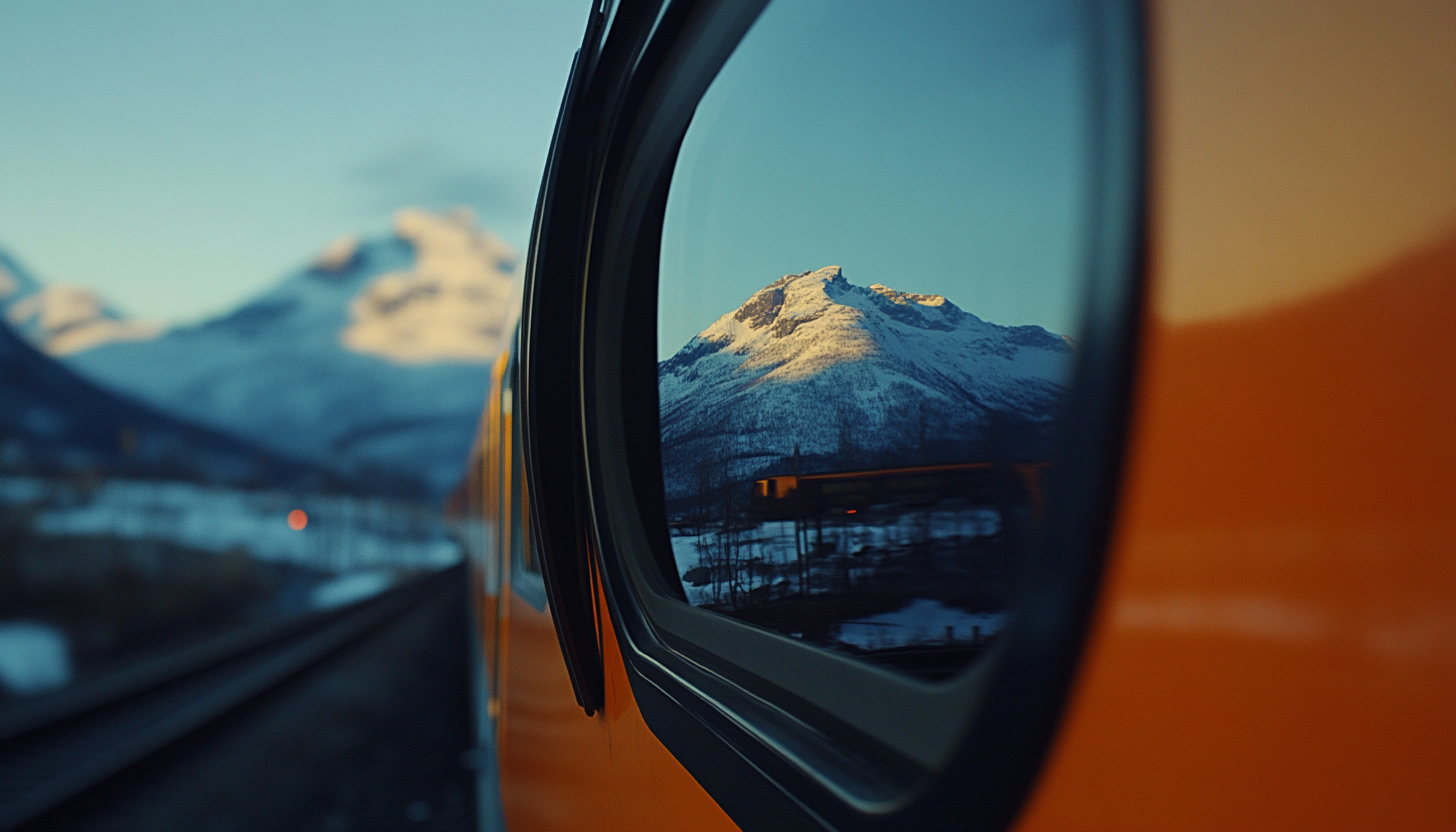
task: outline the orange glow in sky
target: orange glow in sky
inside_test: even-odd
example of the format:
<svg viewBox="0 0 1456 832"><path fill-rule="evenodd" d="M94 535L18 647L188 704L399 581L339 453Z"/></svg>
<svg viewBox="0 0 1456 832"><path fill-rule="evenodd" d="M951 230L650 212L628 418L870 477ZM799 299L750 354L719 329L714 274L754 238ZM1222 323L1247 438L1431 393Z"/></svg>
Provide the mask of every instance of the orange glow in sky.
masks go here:
<svg viewBox="0 0 1456 832"><path fill-rule="evenodd" d="M307 526L308 520L307 514L302 509L294 509L287 515L287 522L290 528L294 530L302 530Z"/></svg>

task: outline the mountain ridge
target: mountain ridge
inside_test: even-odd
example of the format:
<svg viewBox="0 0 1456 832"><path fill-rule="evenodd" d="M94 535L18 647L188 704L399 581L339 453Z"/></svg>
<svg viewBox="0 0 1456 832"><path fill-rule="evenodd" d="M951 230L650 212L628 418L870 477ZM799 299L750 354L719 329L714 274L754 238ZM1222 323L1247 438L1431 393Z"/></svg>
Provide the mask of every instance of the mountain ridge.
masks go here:
<svg viewBox="0 0 1456 832"><path fill-rule="evenodd" d="M128 318L111 306L93 289L63 284L42 284L12 257L0 250L0 308L6 320L22 338L48 355L63 356L114 341L146 340L161 333L164 329L155 323Z"/></svg>
<svg viewBox="0 0 1456 832"><path fill-rule="evenodd" d="M28 474L104 475L185 480L209 484L245 487L279 486L354 490L358 486L306 462L269 451L221 431L173 417L126 396L104 389L38 350L7 325L0 322L0 472Z"/></svg>
<svg viewBox="0 0 1456 832"><path fill-rule="evenodd" d="M1075 349L1067 339L1037 326L1008 327L986 322L941 296L901 292L879 283L866 287L851 284L836 265L779 278L724 315L659 365L660 423L669 500L693 489L689 472L714 459L722 478L740 480L781 468L797 453L804 473L858 465L919 464L997 457L1044 458L1050 451L1051 435Z"/></svg>
<svg viewBox="0 0 1456 832"><path fill-rule="evenodd" d="M348 237L335 241L312 263L231 312L198 324L176 328L150 340L106 344L67 356L68 363L88 378L191 420L216 426L283 453L313 461L357 477L416 475L421 496L441 496L459 478L486 394L489 362L503 345L507 303L516 265L516 253L492 235L476 228L469 213L434 214L416 209L397 211L393 235L364 239Z"/></svg>

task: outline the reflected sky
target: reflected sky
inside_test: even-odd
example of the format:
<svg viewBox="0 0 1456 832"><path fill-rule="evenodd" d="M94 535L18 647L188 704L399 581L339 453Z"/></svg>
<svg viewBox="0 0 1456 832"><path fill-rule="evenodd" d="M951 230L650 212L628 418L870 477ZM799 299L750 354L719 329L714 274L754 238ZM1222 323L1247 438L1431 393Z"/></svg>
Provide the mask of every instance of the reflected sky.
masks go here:
<svg viewBox="0 0 1456 832"><path fill-rule="evenodd" d="M904 5L844 4L827 0L778 0L770 5L708 92L683 143L669 198L661 264L659 356L666 359L702 329L779 276L838 264L856 286L881 282L903 292L943 294L965 310L1001 325L1037 324L1057 333L1073 333L1080 234L1075 223L1081 193L1083 102L1078 28L1070 5L1062 2Z"/></svg>

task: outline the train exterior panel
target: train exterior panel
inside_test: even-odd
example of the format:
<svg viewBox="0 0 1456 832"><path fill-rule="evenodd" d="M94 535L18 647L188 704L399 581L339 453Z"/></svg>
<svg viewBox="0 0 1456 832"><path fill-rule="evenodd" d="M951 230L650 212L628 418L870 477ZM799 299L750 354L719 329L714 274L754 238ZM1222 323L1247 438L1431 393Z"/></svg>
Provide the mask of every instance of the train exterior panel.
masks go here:
<svg viewBox="0 0 1456 832"><path fill-rule="evenodd" d="M1013 817L1021 829L1251 829L1456 828L1456 363L1456 8L1447 3L1207 4L1171 0L1146 5L1147 162L1146 269L1125 459L1102 578L1069 697L1033 786ZM546 590L519 420L521 362L532 358L521 341L499 362L472 465L467 509L482 529L472 557L481 662L480 711L493 730L506 827L513 829L718 829L770 825L737 806L799 799L792 793L736 794L663 735L666 716L650 725L613 606L617 601L597 559L584 568L600 659L601 701L584 706ZM748 511L770 521L803 512L857 510L874 500L829 492L854 478L793 474L757 478ZM949 478L973 492L990 464L904 470L868 469L857 476L881 490L902 488L916 475ZM1040 505L1043 464L1018 469L1027 499ZM983 820L968 815L952 825L980 828ZM624 5L614 26L634 19ZM606 38L594 29L584 50ZM583 545L600 559L599 539Z"/></svg>

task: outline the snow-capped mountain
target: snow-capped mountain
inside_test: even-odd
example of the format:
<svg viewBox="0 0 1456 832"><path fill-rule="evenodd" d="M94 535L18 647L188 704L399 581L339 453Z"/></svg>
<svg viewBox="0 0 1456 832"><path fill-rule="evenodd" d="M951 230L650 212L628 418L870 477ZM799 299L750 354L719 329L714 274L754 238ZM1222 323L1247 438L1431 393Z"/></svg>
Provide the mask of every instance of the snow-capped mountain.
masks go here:
<svg viewBox="0 0 1456 832"><path fill-rule="evenodd" d="M415 210L400 211L395 219L395 233L413 246L416 257L412 269L387 273L374 279L350 304L351 323L343 333L343 343L354 351L377 355L400 363L419 364L456 360L480 362L492 360L501 348L506 306L517 256L511 248L494 236L475 230L472 216L462 210L443 217ZM347 237L327 249L318 266L325 269L336 263L347 264L352 257Z"/></svg>
<svg viewBox="0 0 1456 832"><path fill-rule="evenodd" d="M230 314L145 341L108 344L69 355L67 362L87 376L174 413L231 431L286 453L310 459L355 477L415 475L422 494L442 495L460 476L486 394L489 360L500 350L516 254L501 241L477 228L467 212L439 215L407 208L396 214L393 235L376 239L343 238L328 247L313 264Z"/></svg>
<svg viewBox="0 0 1456 832"><path fill-rule="evenodd" d="M145 340L157 336L163 328L153 323L128 319L106 304L96 292L87 288L63 285L43 286L14 260L0 253L0 306L8 323L33 346L52 356L61 356L115 341Z"/></svg>
<svg viewBox="0 0 1456 832"><path fill-rule="evenodd" d="M879 284L863 287L850 284L837 265L778 279L715 322L658 367L664 469L669 500L687 494L705 464L716 468L715 479L742 480L766 473L785 473L796 448L801 455L801 472L973 460L1046 458L1074 352L1067 339L1036 326L1006 327L983 321L940 296L900 292Z"/></svg>
<svg viewBox="0 0 1456 832"><path fill-rule="evenodd" d="M267 451L223 433L180 420L101 388L31 346L8 326L0 322L0 472L48 475L83 472L148 479L188 480L213 485L301 488L345 486L311 465Z"/></svg>

